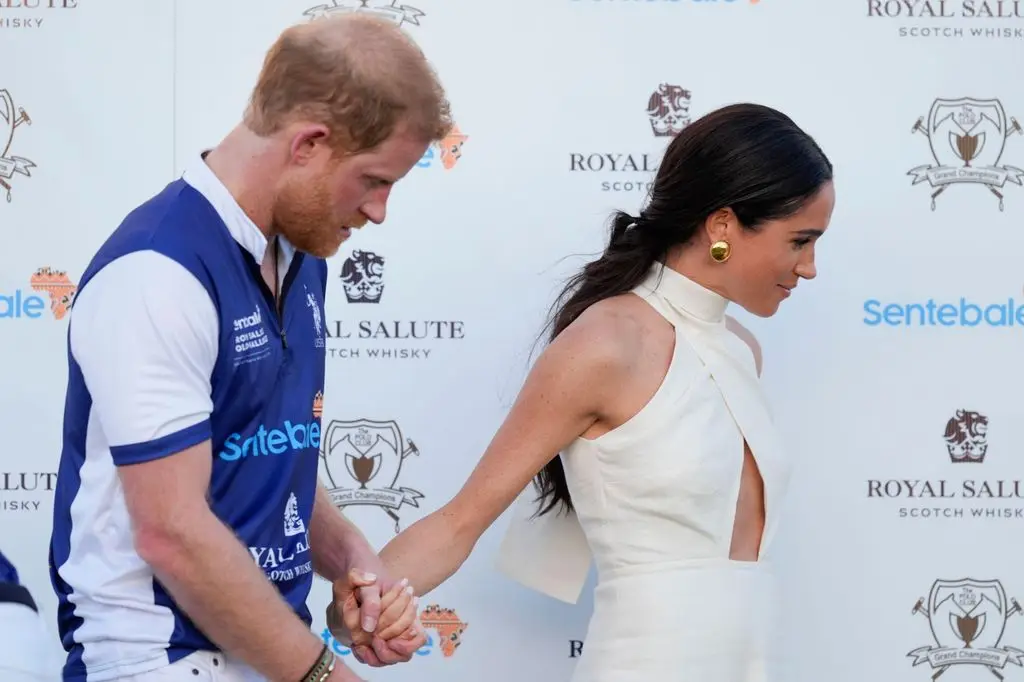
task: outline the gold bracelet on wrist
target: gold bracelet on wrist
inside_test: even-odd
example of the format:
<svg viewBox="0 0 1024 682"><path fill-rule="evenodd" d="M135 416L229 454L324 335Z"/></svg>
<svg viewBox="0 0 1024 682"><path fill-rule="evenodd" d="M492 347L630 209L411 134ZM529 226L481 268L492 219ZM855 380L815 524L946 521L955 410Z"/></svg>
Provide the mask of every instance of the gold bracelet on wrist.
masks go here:
<svg viewBox="0 0 1024 682"><path fill-rule="evenodd" d="M301 682L326 682L336 665L336 658L329 646L325 644L316 662L301 680Z"/></svg>

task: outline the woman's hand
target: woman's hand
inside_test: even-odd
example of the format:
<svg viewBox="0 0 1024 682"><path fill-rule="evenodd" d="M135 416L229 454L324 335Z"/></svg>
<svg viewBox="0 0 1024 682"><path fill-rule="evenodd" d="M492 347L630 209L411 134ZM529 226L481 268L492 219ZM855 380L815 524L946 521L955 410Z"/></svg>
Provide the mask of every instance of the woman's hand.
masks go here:
<svg viewBox="0 0 1024 682"><path fill-rule="evenodd" d="M419 598L415 596L413 588L409 586L407 580L403 579L393 587L383 598L381 604L381 614L374 635L387 642L403 634L407 640L416 637L418 629L422 629L418 622L418 608Z"/></svg>
<svg viewBox="0 0 1024 682"><path fill-rule="evenodd" d="M337 640L350 647L356 659L374 668L410 660L413 654L426 643L426 636L418 621L418 602L407 580L396 582L381 599L381 614L374 632L366 632L361 626L359 596L360 589L374 584L376 580L367 577L357 570L349 572L348 580L335 582L333 587L334 601L328 608L327 619L328 627Z"/></svg>

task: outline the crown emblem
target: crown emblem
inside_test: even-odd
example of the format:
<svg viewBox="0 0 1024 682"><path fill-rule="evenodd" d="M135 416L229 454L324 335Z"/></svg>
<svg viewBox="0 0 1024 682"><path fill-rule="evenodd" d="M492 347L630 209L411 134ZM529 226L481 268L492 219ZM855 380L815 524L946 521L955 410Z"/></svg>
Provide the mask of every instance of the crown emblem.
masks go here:
<svg viewBox="0 0 1024 682"><path fill-rule="evenodd" d="M314 418L318 419L322 419L323 409L323 393L318 391L314 397L313 404L313 414Z"/></svg>

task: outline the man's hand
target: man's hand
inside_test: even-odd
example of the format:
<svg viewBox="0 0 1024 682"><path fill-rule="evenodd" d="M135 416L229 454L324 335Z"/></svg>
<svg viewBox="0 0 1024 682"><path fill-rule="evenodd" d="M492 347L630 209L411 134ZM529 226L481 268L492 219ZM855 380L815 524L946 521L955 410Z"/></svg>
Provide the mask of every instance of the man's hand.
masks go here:
<svg viewBox="0 0 1024 682"><path fill-rule="evenodd" d="M382 598L376 576L353 569L349 572L347 580L334 582L334 601L327 609L328 627L338 640L351 648L356 659L374 668L409 661L414 653L426 643L426 636L418 622L417 613L418 600L405 580L394 583ZM376 630L368 630L364 627L367 617L365 606L361 601L367 593L374 600L375 610L378 615L375 619Z"/></svg>
<svg viewBox="0 0 1024 682"><path fill-rule="evenodd" d="M384 565L376 554L368 546L364 552L355 547L350 549L346 560L348 581L338 581L334 583L335 601L338 602L338 584L357 588L354 595L356 604L358 604L360 617L357 628L368 633L374 633L381 613L381 594L391 589L396 583L386 578Z"/></svg>

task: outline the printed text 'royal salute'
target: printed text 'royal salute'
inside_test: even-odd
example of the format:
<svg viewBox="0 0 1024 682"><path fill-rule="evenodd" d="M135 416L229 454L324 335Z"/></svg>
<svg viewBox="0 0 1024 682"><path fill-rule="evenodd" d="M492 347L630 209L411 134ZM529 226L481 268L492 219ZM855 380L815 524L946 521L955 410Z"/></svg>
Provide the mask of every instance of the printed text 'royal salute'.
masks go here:
<svg viewBox="0 0 1024 682"><path fill-rule="evenodd" d="M327 338L392 339L462 339L465 335L463 321L402 321L398 320L373 322L364 320L356 323L349 323L343 320L334 320L332 325L327 325Z"/></svg>
<svg viewBox="0 0 1024 682"><path fill-rule="evenodd" d="M1024 18L1024 0L867 0L868 17L908 18L966 18L997 19Z"/></svg>
<svg viewBox="0 0 1024 682"><path fill-rule="evenodd" d="M78 7L78 0L0 0L0 10L13 9L73 9Z"/></svg>

